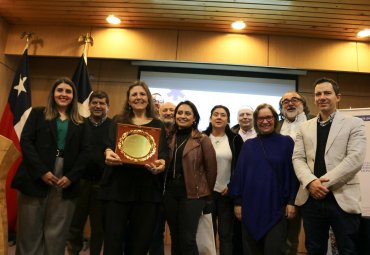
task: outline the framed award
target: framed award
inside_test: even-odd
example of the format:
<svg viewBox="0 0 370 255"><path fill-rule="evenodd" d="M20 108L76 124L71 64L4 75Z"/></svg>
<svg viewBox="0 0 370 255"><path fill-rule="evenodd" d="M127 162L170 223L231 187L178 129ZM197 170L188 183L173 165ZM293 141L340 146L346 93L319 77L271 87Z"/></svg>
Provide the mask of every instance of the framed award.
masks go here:
<svg viewBox="0 0 370 255"><path fill-rule="evenodd" d="M158 150L161 128L156 128L141 126L126 124L121 124L117 123L117 130L116 147L115 151L120 157L123 163L131 164L144 165L152 162L158 159Z"/></svg>

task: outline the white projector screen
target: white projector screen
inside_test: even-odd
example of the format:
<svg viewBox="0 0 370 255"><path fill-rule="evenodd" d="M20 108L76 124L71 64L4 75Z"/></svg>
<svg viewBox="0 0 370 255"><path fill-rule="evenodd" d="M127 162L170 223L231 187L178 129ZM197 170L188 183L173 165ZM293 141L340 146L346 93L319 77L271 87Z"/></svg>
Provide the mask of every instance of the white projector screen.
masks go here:
<svg viewBox="0 0 370 255"><path fill-rule="evenodd" d="M140 79L147 83L152 93L159 93L165 102L172 102L175 104L185 100L190 100L195 104L201 117L199 125L199 131L205 130L209 123L210 112L213 106L221 104L229 108L230 112L230 128L237 123L237 113L240 107L247 105L255 109L258 104L265 103L271 104L278 112L278 106L281 96L287 91L296 91L296 79L283 79L244 77L236 76L228 76L201 74L180 73L148 71L140 71Z"/></svg>

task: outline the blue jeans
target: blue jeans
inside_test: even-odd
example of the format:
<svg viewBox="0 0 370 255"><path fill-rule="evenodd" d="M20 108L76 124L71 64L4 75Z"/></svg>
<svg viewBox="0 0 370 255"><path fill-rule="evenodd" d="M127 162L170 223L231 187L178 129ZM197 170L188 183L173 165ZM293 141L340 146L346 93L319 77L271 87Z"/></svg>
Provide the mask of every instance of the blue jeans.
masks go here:
<svg viewBox="0 0 370 255"><path fill-rule="evenodd" d="M315 200L314 198L310 197L307 201L301 208L306 239L306 248L308 252L308 255L325 255L327 251L328 237L329 227L331 226L335 235L339 254L346 255L359 254L358 250L359 244L359 230L361 217L360 214L350 214L343 211L337 203L333 194L329 193L326 198L319 200Z"/></svg>

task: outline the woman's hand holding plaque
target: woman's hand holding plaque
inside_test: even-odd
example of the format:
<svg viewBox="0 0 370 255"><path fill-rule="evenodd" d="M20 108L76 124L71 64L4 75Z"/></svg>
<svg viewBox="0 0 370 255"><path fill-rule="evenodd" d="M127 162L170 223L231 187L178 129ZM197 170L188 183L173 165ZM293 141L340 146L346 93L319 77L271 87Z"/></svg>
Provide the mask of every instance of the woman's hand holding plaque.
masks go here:
<svg viewBox="0 0 370 255"><path fill-rule="evenodd" d="M110 149L106 149L105 152L105 164L111 166L115 166L122 165L122 161L120 157L112 150Z"/></svg>
<svg viewBox="0 0 370 255"><path fill-rule="evenodd" d="M158 174L164 172L165 168L165 160L161 159L158 159L151 163L147 164L145 164L145 166L148 170L154 174Z"/></svg>

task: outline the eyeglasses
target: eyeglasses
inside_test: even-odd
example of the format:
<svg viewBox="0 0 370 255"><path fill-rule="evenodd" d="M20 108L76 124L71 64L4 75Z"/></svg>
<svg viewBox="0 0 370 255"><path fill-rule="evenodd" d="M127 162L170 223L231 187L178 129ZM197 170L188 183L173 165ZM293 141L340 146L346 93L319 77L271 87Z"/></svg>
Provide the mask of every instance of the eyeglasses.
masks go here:
<svg viewBox="0 0 370 255"><path fill-rule="evenodd" d="M290 98L292 99L286 99L281 102L281 104L285 106L288 105L290 104L288 103L297 104L298 102L302 102L302 99L295 97Z"/></svg>
<svg viewBox="0 0 370 255"><path fill-rule="evenodd" d="M268 122L272 122L274 120L274 116L266 116L264 117L257 117L257 122L261 123L265 120Z"/></svg>

